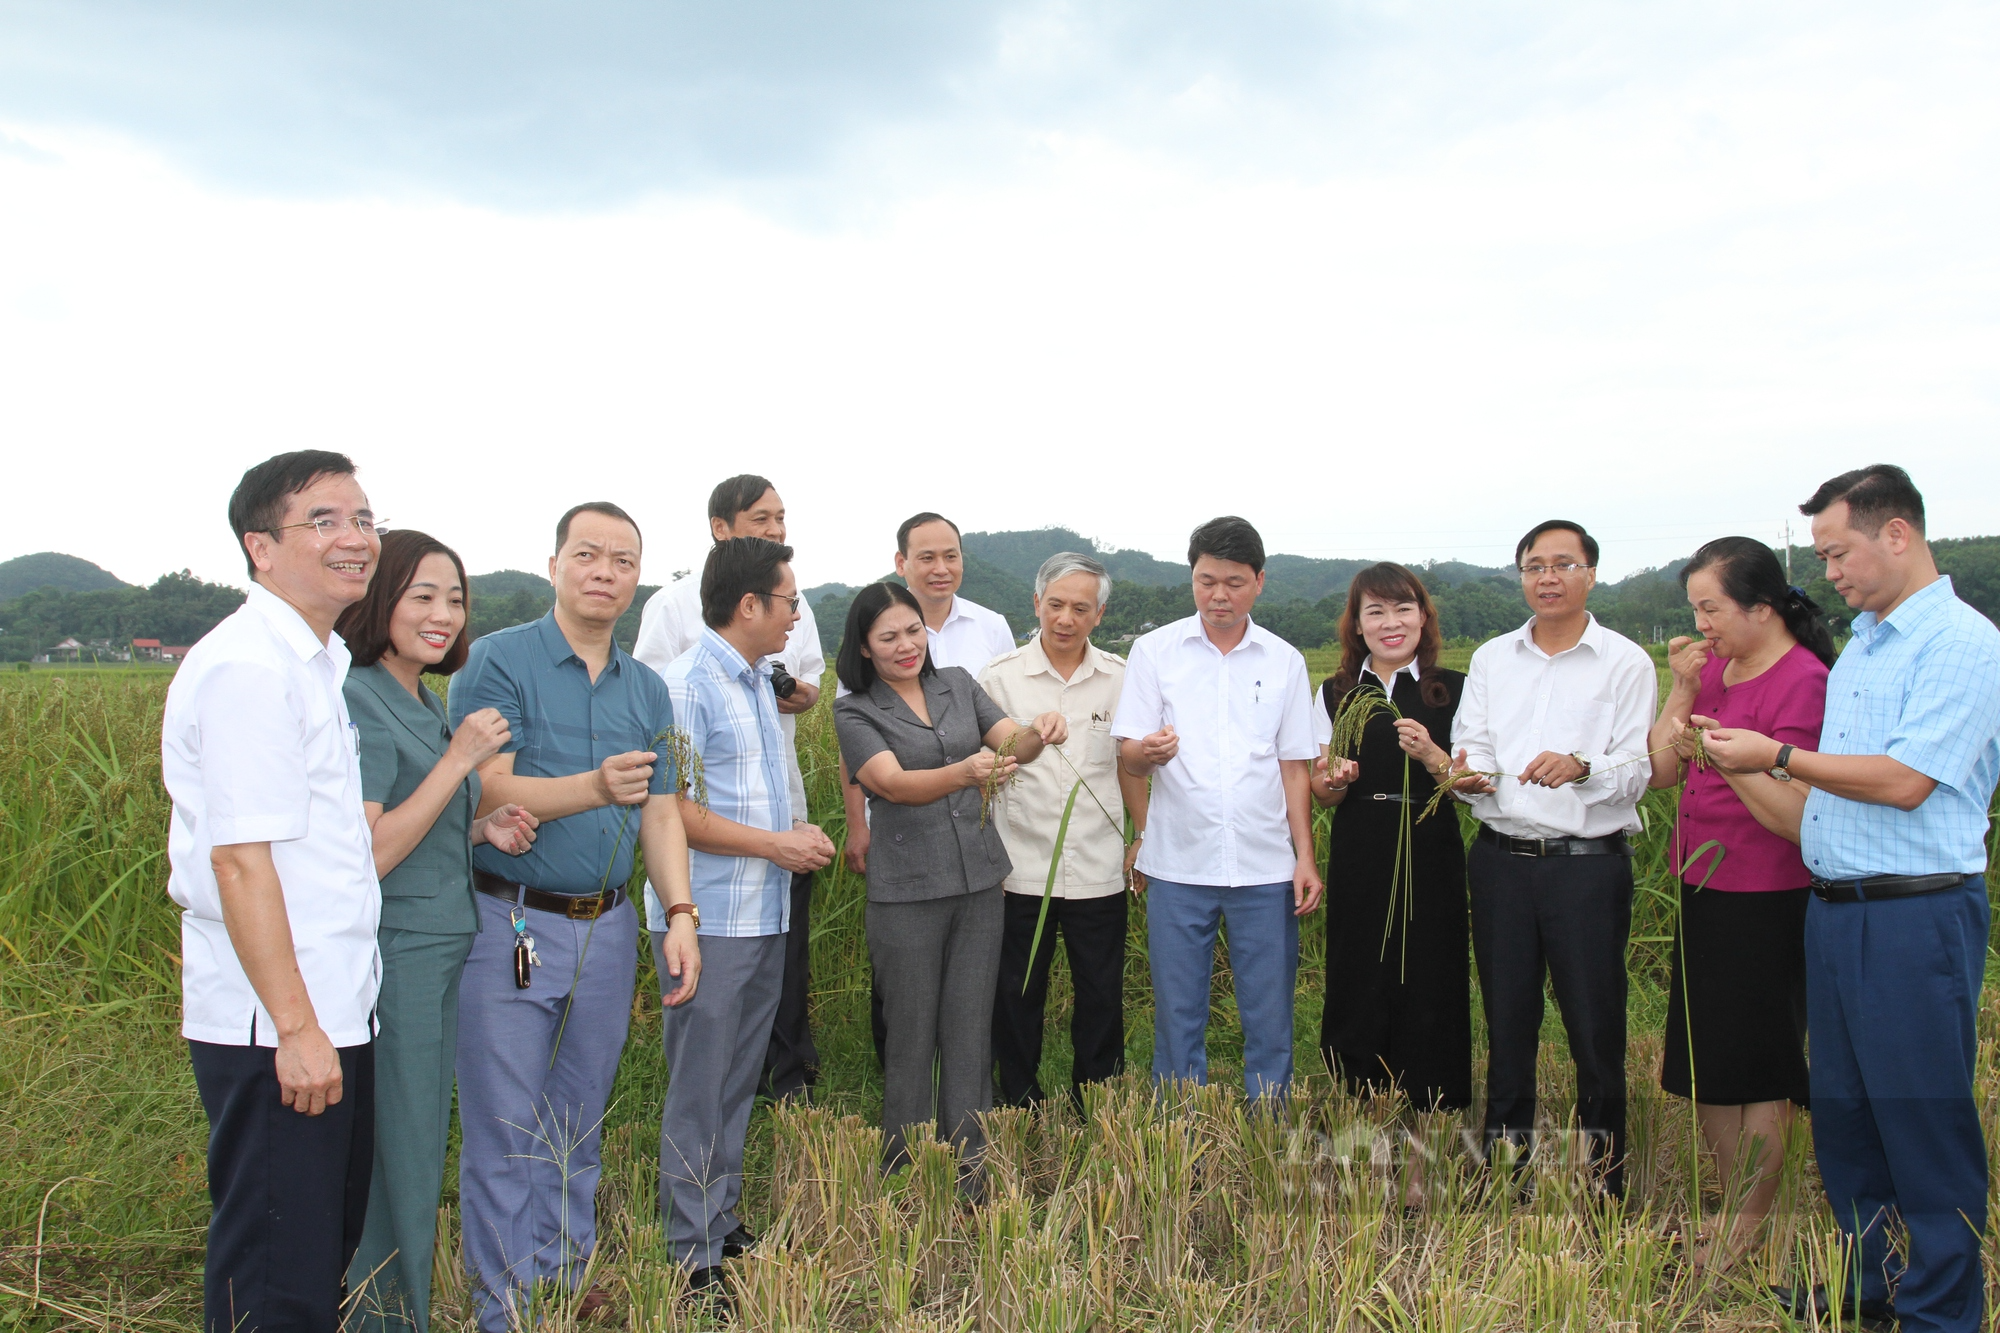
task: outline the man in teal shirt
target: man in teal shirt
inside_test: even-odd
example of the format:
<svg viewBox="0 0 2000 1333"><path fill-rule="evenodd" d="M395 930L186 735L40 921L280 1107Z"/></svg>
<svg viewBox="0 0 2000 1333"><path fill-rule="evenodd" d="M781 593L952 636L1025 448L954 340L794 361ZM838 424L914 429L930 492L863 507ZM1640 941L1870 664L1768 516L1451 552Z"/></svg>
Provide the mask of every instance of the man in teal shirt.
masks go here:
<svg viewBox="0 0 2000 1333"><path fill-rule="evenodd" d="M527 1320L526 1295L540 1278L573 1292L595 1247L594 1195L600 1172L599 1130L628 1029L636 971L637 919L626 889L637 844L671 916L664 947L664 1003L678 1006L694 994L700 967L676 774L661 745L673 723L672 703L661 678L615 645L612 631L638 589L641 540L636 523L614 504L596 502L571 509L559 523L549 570L557 604L542 620L489 634L476 641L450 695L452 723L481 707L498 709L513 734L510 748L481 766L481 812L514 802L541 820L535 847L516 858L482 846L473 852L481 925L462 980L457 1070L462 1136L460 1192L465 1255L483 1333L501 1333ZM593 1314L608 1298L597 1289L577 1294L577 1313Z"/></svg>

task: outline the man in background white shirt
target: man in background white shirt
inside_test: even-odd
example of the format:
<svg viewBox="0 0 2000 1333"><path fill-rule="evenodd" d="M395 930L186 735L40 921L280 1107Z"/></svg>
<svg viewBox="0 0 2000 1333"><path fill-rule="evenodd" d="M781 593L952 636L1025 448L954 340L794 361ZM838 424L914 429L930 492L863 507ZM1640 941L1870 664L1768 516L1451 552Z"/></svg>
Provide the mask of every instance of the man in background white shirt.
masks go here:
<svg viewBox="0 0 2000 1333"><path fill-rule="evenodd" d="M1524 592L1535 617L1519 630L1485 643L1474 654L1452 734L1461 769L1510 775L1458 787L1483 825L1467 857L1472 937L1489 1037L1486 1144L1505 1138L1518 1149L1528 1144L1536 1121L1536 1068L1545 976L1557 999L1577 1072L1576 1118L1610 1193L1622 1195L1626 1108L1626 957L1633 887L1628 834L1641 828L1635 807L1651 776L1644 757L1658 694L1656 669L1645 649L1598 624L1585 608L1595 577L1599 546L1577 523L1553 519L1532 529L1516 547Z"/></svg>
<svg viewBox="0 0 2000 1333"><path fill-rule="evenodd" d="M784 980L759 1091L782 1099L807 1092L818 1075L819 1057L809 1027L810 960L809 947L813 874L809 870L792 876ZM784 650L772 660L790 675L794 686L776 701L784 745L794 827L810 822L810 814L797 751L797 716L816 704L826 665L812 608L802 596L798 604L798 619L787 636ZM696 644L704 629L699 576L688 576L660 588L644 606L632 656L660 673ZM774 485L760 475L744 474L719 482L708 499L711 536L716 543L739 537L755 537L786 544L786 508ZM648 921L659 919L656 898L647 886Z"/></svg>
<svg viewBox="0 0 2000 1333"><path fill-rule="evenodd" d="M364 596L381 551L372 511L345 455L301 450L274 457L246 471L230 501L229 516L253 579L245 604L194 645L170 686L162 724L163 779L174 803L169 835L170 895L183 909L183 1030L209 1127L208 1172L212 1205L204 1279L204 1330L223 1333L239 1328L333 1331L340 1323L345 1273L361 1236L373 1160L373 1012L378 992L380 891L362 799L357 742L341 691L350 655L332 627L344 609Z"/></svg>
<svg viewBox="0 0 2000 1333"><path fill-rule="evenodd" d="M1305 661L1297 649L1251 621L1250 612L1263 588L1264 548L1258 532L1244 519L1224 516L1195 529L1188 549L1197 615L1157 629L1133 643L1112 735L1121 738L1121 761L1131 777L1155 779L1136 867L1147 879L1149 947L1155 1002L1154 1077L1205 1084L1212 962L1218 929L1227 920L1229 956L1243 1032L1245 1087L1252 1098L1284 1095L1292 1078L1293 1008L1298 956L1298 918L1317 909L1323 891L1311 834L1310 768L1318 753L1310 717L1311 694Z"/></svg>

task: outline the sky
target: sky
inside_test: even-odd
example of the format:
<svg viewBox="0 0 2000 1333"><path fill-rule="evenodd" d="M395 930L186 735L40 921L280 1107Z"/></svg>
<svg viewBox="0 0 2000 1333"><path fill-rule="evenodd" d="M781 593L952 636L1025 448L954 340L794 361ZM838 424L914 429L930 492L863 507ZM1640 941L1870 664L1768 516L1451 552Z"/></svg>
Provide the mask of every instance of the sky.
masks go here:
<svg viewBox="0 0 2000 1333"><path fill-rule="evenodd" d="M1903 463L1926 493L1933 536L2000 534L2000 6L1946 3L1297 3L1292 0L628 3L255 4L0 0L0 439L17 503L0 556L60 549L142 583L173 569L242 582L224 505L245 467L290 447L349 452L378 514L456 545L472 570L545 567L555 517L577 500L614 499L643 525L648 583L700 564L710 486L743 470L772 477L788 504L801 583L868 580L887 569L900 519L933 508L971 531L1066 525L1104 544L1178 557L1193 525L1220 512L1250 517L1273 552L1505 564L1521 531L1551 515L1586 523L1613 579L1732 532L1774 540L1821 479L1872 461Z"/></svg>

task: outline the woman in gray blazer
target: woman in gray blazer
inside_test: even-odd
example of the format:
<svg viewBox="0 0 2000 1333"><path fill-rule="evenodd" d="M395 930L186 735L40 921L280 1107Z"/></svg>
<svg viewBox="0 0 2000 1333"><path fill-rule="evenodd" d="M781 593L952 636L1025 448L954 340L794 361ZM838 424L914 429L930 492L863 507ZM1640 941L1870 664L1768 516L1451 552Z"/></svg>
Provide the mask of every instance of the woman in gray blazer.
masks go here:
<svg viewBox="0 0 2000 1333"><path fill-rule="evenodd" d="M846 769L867 794L871 837L867 868L866 935L888 1026L884 1062L884 1167L891 1170L906 1162L906 1128L930 1120L961 1152L961 1187L976 1195L983 1137L975 1114L992 1106L990 1027L1003 925L1002 883L1012 867L993 821L982 818L982 785L1008 779L1017 763L1033 762L1045 746L1067 739L1067 723L1060 712L1045 713L1026 728L1009 719L967 671L933 668L924 623L915 597L901 585L877 583L860 590L850 608L836 670L849 693L835 702L836 727ZM1010 758L998 753L1016 734Z"/></svg>
<svg viewBox="0 0 2000 1333"><path fill-rule="evenodd" d="M358 740L363 799L384 899L378 936L382 969L376 1040L376 1147L364 1233L348 1272L367 1329L427 1329L434 1238L452 1100L459 980L478 922L472 898L470 846L483 841L517 855L534 841L535 817L512 804L475 820L480 792L476 766L508 745L510 728L495 709L480 710L450 732L442 701L421 682L425 673L449 675L465 662L466 578L457 554L419 531L390 531L382 537L381 557L366 597L345 611L336 627L353 655L343 692Z"/></svg>

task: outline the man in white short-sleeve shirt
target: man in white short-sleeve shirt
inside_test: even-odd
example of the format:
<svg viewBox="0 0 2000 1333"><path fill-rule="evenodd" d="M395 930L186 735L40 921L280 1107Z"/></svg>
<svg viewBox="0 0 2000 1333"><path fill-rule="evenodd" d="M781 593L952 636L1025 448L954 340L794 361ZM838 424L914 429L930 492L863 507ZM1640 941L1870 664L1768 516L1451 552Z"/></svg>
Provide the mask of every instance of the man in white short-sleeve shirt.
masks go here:
<svg viewBox="0 0 2000 1333"><path fill-rule="evenodd" d="M1242 518L1224 516L1195 529L1189 551L1197 615L1153 631L1133 643L1114 727L1127 773L1153 779L1148 821L1135 866L1149 882L1148 932L1156 1015L1155 1079L1206 1082L1211 965L1218 929L1225 920L1245 1046L1244 1077L1250 1096L1284 1095L1292 1076L1293 1004L1298 955L1298 918L1318 908L1322 890L1311 835L1309 777L1317 751L1310 718L1311 694L1304 658L1295 648L1253 623L1249 614L1263 588L1264 548L1258 532Z"/></svg>
<svg viewBox="0 0 2000 1333"><path fill-rule="evenodd" d="M244 605L193 646L170 686L162 724L163 780L174 802L168 840L170 896L183 908L183 1029L210 1129L208 1170L212 1205L204 1283L204 1327L336 1330L345 1272L362 1232L373 1154L373 1016L380 976L377 936L381 897L363 805L357 743L341 691L350 655L332 628L341 611L364 596L380 552L371 509L346 456L302 450L272 458L245 473L228 508L254 580Z"/></svg>
<svg viewBox="0 0 2000 1333"><path fill-rule="evenodd" d="M793 871L782 990L758 1092L780 1099L808 1092L817 1076L820 1059L809 1030L809 949L813 871ZM798 619L787 636L784 650L770 660L783 667L796 684L787 695L776 699L791 801L791 817L795 828L811 821L796 742L797 717L816 704L826 666L812 607L801 595L797 603ZM699 575L691 575L660 588L645 604L632 655L661 674L701 639L704 628ZM784 545L787 539L786 508L771 482L760 476L745 473L719 482L709 497L709 524L714 542L743 537L759 537ZM649 930L666 930L664 911L649 883L645 895Z"/></svg>

